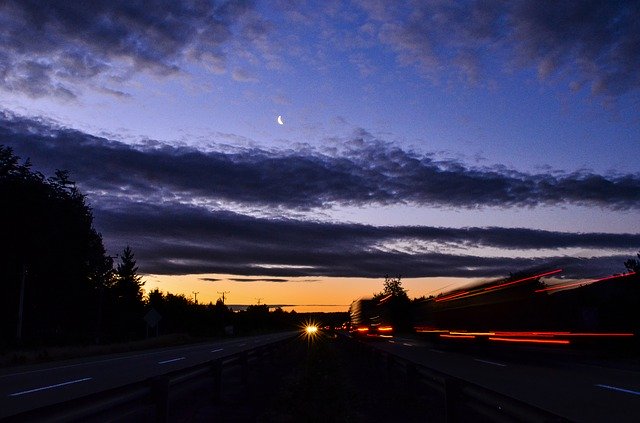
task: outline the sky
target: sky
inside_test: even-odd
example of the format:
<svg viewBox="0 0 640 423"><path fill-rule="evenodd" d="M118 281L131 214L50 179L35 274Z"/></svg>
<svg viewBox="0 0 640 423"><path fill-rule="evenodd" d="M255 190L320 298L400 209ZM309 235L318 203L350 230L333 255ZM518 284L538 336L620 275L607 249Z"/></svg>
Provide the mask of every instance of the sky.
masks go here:
<svg viewBox="0 0 640 423"><path fill-rule="evenodd" d="M381 291L384 275L401 275L410 296L432 295L469 283L526 269L564 268L564 278L589 279L624 271L623 262L640 250L640 6L637 1L299 1L93 1L90 8L78 1L7 0L0 4L0 141L44 174L66 168L93 208L94 222L111 256L131 245L147 288L198 296L200 302L215 301L224 291L229 304L277 304L304 310L345 310L352 300Z"/></svg>

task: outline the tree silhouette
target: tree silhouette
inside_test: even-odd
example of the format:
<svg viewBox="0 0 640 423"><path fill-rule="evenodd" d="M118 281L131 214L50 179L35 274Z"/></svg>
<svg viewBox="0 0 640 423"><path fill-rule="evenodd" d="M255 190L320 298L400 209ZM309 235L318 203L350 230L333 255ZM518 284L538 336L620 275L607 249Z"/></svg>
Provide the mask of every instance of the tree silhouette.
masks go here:
<svg viewBox="0 0 640 423"><path fill-rule="evenodd" d="M394 278L386 275L383 285L383 291L373 296L385 308L388 318L396 329L400 331L410 331L412 322L412 311L411 302L406 291L402 286L401 276Z"/></svg>
<svg viewBox="0 0 640 423"><path fill-rule="evenodd" d="M637 255L639 259L629 259L623 263L629 272L633 272L640 273L640 251Z"/></svg>
<svg viewBox="0 0 640 423"><path fill-rule="evenodd" d="M395 298L404 299L408 300L408 296L406 290L402 286L401 275L396 278L392 278L387 275L386 274L385 279L383 286L383 290L381 294L377 294L380 296L386 296L390 295Z"/></svg>
<svg viewBox="0 0 640 423"><path fill-rule="evenodd" d="M143 294L142 289L144 282L138 274L138 268L133 252L128 245L123 251L120 257L120 263L118 263L115 273L115 281L114 288L118 300L131 305L142 305Z"/></svg>
<svg viewBox="0 0 640 423"><path fill-rule="evenodd" d="M99 315L96 311L100 296L99 288L108 284L111 263L105 253L101 236L94 230L92 211L66 171L58 171L48 179L41 173L32 171L29 159L20 164L20 158L14 154L11 148L0 146L0 197L3 203L0 212L0 339L5 342L20 337L22 341L29 343L57 342L74 342L90 338L96 331Z"/></svg>
<svg viewBox="0 0 640 423"><path fill-rule="evenodd" d="M115 269L113 282L109 290L109 315L112 337L116 340L131 340L141 335L144 327L143 321L144 311L143 293L142 288L144 283L138 273L138 269L134 254L129 245L123 251L119 258L120 260Z"/></svg>

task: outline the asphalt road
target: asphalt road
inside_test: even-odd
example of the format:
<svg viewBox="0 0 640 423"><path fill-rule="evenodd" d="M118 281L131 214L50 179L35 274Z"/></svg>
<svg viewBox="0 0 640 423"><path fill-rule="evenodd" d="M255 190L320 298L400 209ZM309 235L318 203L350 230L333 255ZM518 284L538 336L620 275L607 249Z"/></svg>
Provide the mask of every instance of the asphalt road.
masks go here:
<svg viewBox="0 0 640 423"><path fill-rule="evenodd" d="M463 348L452 351L421 340L397 337L391 341L373 342L373 346L436 370L465 380L520 400L577 422L640 422L640 365L613 359L595 359L574 353L565 354L512 350L475 350L467 351Z"/></svg>
<svg viewBox="0 0 640 423"><path fill-rule="evenodd" d="M101 356L5 369L0 369L0 419L30 410L136 382L172 371L188 367L295 336L298 332L281 333L241 338L210 343Z"/></svg>

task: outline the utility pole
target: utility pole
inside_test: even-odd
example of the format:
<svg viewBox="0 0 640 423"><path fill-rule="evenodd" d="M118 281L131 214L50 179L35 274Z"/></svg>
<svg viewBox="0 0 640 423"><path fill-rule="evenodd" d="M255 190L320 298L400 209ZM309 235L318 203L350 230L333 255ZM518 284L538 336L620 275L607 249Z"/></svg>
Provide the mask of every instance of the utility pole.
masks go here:
<svg viewBox="0 0 640 423"><path fill-rule="evenodd" d="M223 292L218 291L217 293L222 295L222 301L224 305L225 303L225 295L226 293L230 293L230 291L221 291Z"/></svg>
<svg viewBox="0 0 640 423"><path fill-rule="evenodd" d="M257 305L261 305L260 304L262 298L255 298L257 301Z"/></svg>
<svg viewBox="0 0 640 423"><path fill-rule="evenodd" d="M194 303L197 304L197 294L200 292L193 292L192 290L192 292L194 295Z"/></svg>

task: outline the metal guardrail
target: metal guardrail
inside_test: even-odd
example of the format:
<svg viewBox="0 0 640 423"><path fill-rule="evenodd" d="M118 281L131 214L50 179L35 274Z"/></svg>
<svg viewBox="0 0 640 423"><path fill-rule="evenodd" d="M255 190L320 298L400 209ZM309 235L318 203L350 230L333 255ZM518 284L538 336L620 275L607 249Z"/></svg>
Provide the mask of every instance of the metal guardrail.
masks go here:
<svg viewBox="0 0 640 423"><path fill-rule="evenodd" d="M141 381L63 402L20 413L6 418L3 422L39 422L51 423L68 422L141 421L154 421L163 423L169 421L169 408L171 397L180 387L201 379L210 378L214 382L207 393L213 401L220 400L222 393L223 372L240 369L240 382L245 385L249 377L249 364L261 361L269 357L273 359L276 352L292 339L287 338L275 342L239 352Z"/></svg>
<svg viewBox="0 0 640 423"><path fill-rule="evenodd" d="M423 393L425 389L441 395L446 422L466 422L471 421L551 423L571 421L548 411L509 396L411 361L375 347L375 343L352 339L351 344L356 350L359 357L365 357L369 364L384 368L385 375L393 385L392 379L404 385L409 395L418 395Z"/></svg>

